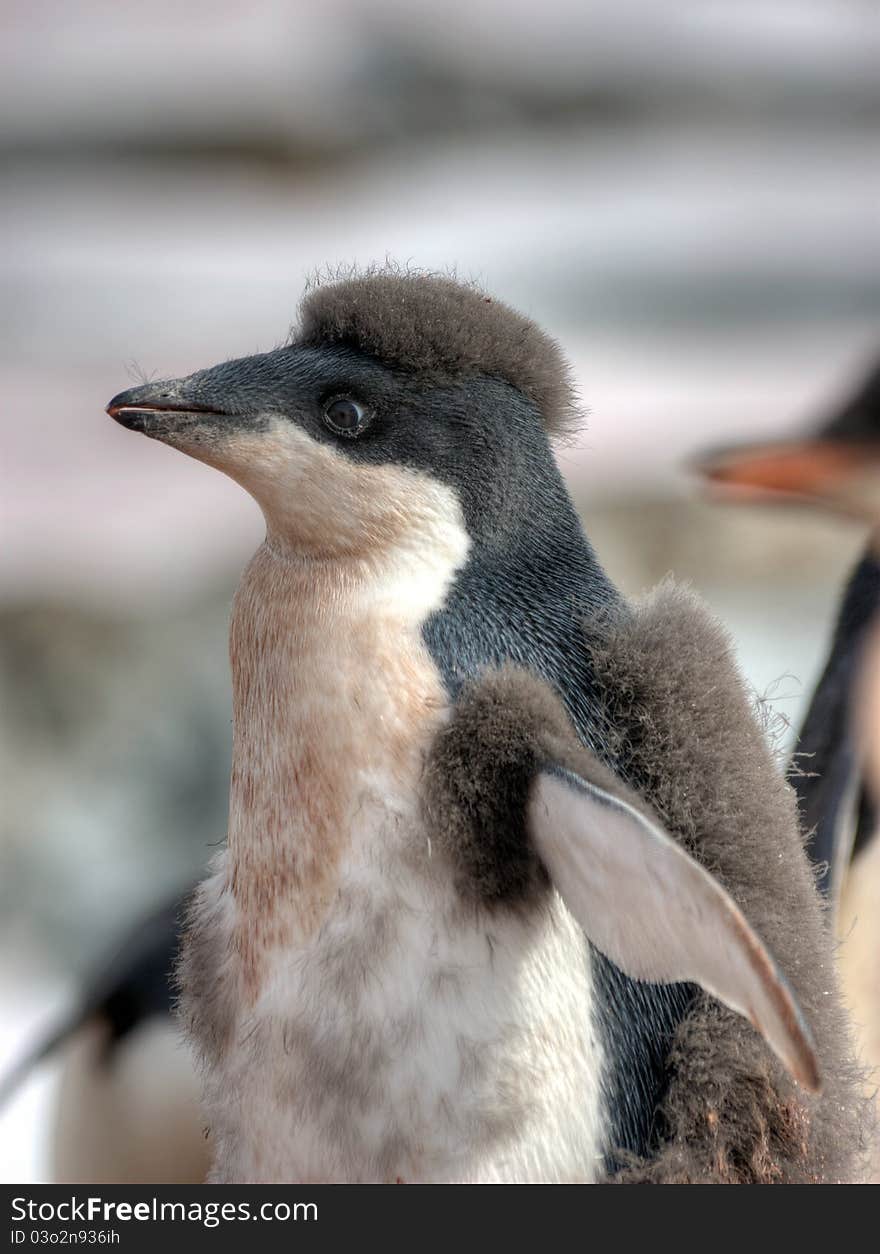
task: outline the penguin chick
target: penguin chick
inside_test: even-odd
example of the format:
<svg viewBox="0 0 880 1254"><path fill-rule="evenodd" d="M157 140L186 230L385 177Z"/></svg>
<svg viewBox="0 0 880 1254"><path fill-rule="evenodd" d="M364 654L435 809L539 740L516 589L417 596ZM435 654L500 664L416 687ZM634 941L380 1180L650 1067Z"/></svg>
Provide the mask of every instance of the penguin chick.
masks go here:
<svg viewBox="0 0 880 1254"><path fill-rule="evenodd" d="M797 974L805 989L818 980L837 1042L825 1063L836 1114L808 1094L820 1083L811 1033L781 972L715 870L741 891L756 873L753 848L739 880L707 837L706 867L694 856L715 815L674 812L680 790L721 803L748 790L748 816L768 862L778 858L807 893L795 903L816 910L791 815L779 817L773 773L739 779L728 754L715 791L697 788L712 748L687 734L687 714L664 740L649 735L656 714L635 699L646 674L615 675L606 650L654 667L663 701L710 704L724 737L755 736L738 687L706 688L662 687L665 674L681 674L668 633L627 641L623 629L633 614L597 563L553 460L548 437L568 429L575 404L559 349L532 323L474 288L436 277L377 270L309 292L298 331L287 347L117 395L107 408L116 420L225 471L261 504L268 533L236 591L230 633L234 734L228 845L192 901L179 974L186 1027L201 1053L216 1182L598 1180L636 1163L665 1161L657 1111L674 1090L675 1060L690 1030L707 1032L699 987L754 1021L800 1085L781 1080L753 1028L716 1021L741 1067L722 1069L708 1119L736 1121L744 1068L787 1109L808 1178L839 1178L851 1172L862 1133L830 963ZM723 822L726 858L735 865L739 833ZM809 1154L808 1125L824 1127L823 1153ZM624 693L644 722L619 714ZM657 801L679 822L665 831ZM669 763L638 757L647 743Z"/></svg>

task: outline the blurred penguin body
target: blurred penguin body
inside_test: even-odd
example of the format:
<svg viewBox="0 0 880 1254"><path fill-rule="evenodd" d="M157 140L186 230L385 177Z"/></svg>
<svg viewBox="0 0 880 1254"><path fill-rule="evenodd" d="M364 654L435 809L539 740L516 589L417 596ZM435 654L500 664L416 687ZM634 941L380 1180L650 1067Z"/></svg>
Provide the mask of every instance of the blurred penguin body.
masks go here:
<svg viewBox="0 0 880 1254"><path fill-rule="evenodd" d="M111 1046L109 1024L93 1017L70 1039L63 1053L64 1066L57 1103L51 1149L51 1178L57 1184L201 1184L207 1176L209 1156L199 1104L199 1086L191 1055L174 1020L167 1014L148 1017L121 1042Z"/></svg>
<svg viewBox="0 0 880 1254"><path fill-rule="evenodd" d="M302 325L289 347L118 395L107 408L116 420L223 470L251 492L263 509L268 534L236 592L230 637L235 727L228 844L191 904L180 972L184 1017L202 1058L215 1181L595 1181L635 1167L652 1179L841 1179L857 1171L862 1121L819 910L782 782L766 752L722 643L687 598L640 615L614 590L584 535L551 454L548 438L569 427L573 397L558 348L531 323L472 287L437 278L384 271L320 287L305 299ZM769 841L785 881L754 882ZM729 736L751 747L742 780L731 769ZM792 990L755 930L755 922L784 956ZM697 1091L705 1104L696 1125L686 1105ZM785 926L797 918L799 951L792 954ZM745 1075L762 1096L739 1103ZM818 1047L827 1087L819 1097Z"/></svg>
<svg viewBox="0 0 880 1254"><path fill-rule="evenodd" d="M799 733L792 781L799 797L803 826L808 835L808 850L819 872L819 884L835 910L853 855L875 836L876 812L872 793L863 780L863 751L857 725L859 692L864 680L864 651L880 612L880 561L870 544L846 584L827 660Z"/></svg>
<svg viewBox="0 0 880 1254"><path fill-rule="evenodd" d="M173 1014L173 969L178 949L181 900L177 898L138 923L110 958L87 979L70 1014L0 1084L0 1103L12 1094L37 1064L57 1055L62 1067L49 1145L50 1174L54 1183L203 1183L206 1177L209 1157L199 1105L200 1087L193 1059Z"/></svg>
<svg viewBox="0 0 880 1254"><path fill-rule="evenodd" d="M876 1099L880 1119L880 823L877 818L880 807L880 612L877 612L862 644L853 706L854 732L864 779L862 803L855 828L852 858L843 881L839 915L839 934L842 940L841 965L844 994L853 1012L860 1055L869 1068L868 1084ZM880 1148L879 1144L874 1151L871 1181L880 1184ZM875 534L873 559L877 562L878 544Z"/></svg>
<svg viewBox="0 0 880 1254"><path fill-rule="evenodd" d="M841 941L839 961L844 999L851 1011L860 1058L867 1068L866 1091L876 1098L880 1084L880 841L876 836L855 855L842 886L838 915L838 931ZM880 1147L875 1146L869 1180L880 1184Z"/></svg>

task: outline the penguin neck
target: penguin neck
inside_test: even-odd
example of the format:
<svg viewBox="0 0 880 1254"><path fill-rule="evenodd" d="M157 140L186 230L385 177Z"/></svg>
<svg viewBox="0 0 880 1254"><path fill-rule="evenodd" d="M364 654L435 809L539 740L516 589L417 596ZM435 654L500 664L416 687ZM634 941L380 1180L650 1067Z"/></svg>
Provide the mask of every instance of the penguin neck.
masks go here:
<svg viewBox="0 0 880 1254"><path fill-rule="evenodd" d="M260 983L261 957L274 946L308 939L325 916L354 836L354 818L371 788L401 795L413 790L424 746L446 703L442 685L420 635L420 624L433 608L462 555L452 544L430 571L398 554L385 563L298 560L264 543L245 571L234 599L230 633L230 653L233 687L233 753L226 871L228 885L236 904L245 984L254 997Z"/></svg>

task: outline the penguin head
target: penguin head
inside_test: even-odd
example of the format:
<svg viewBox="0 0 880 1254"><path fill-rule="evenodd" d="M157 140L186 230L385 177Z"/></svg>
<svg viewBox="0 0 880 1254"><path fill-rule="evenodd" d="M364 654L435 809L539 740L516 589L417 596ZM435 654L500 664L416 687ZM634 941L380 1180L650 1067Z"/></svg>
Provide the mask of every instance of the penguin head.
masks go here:
<svg viewBox="0 0 880 1254"><path fill-rule="evenodd" d="M273 541L307 556L337 557L423 539L426 528L436 537L462 529L471 543L497 543L507 532L552 521L551 499L560 489L548 438L568 431L576 413L569 371L555 343L526 318L472 286L446 278L382 270L312 288L302 304L300 325L288 345L270 352L225 362L183 378L133 388L114 397L107 410L122 425L172 446L227 473L249 491L262 508Z"/></svg>

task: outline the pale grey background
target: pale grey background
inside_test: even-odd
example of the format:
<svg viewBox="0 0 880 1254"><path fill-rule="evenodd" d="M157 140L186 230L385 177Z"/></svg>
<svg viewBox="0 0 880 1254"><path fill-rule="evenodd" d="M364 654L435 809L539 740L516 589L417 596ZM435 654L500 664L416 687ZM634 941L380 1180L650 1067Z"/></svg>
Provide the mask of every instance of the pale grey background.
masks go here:
<svg viewBox="0 0 880 1254"><path fill-rule="evenodd" d="M818 668L837 589L862 539L856 529L801 513L737 511L705 503L683 467L694 450L745 435L793 429L823 412L867 363L879 340L878 149L880 21L869 0L548 0L532 7L493 0L337 0L114 3L92 0L6 0L0 11L0 403L2 410L0 590L0 1069L72 995L75 979L136 914L201 865L223 833L230 738L224 621L237 573L262 534L258 511L236 486L204 467L118 429L102 412L108 397L144 374L167 376L277 344L287 333L306 274L323 264L393 258L474 277L548 326L572 357L590 417L581 442L559 458L601 554L627 591L639 592L670 569L694 582L732 629L748 679L794 720ZM41 1179L54 1080L49 1066L0 1115L0 1179Z"/></svg>

